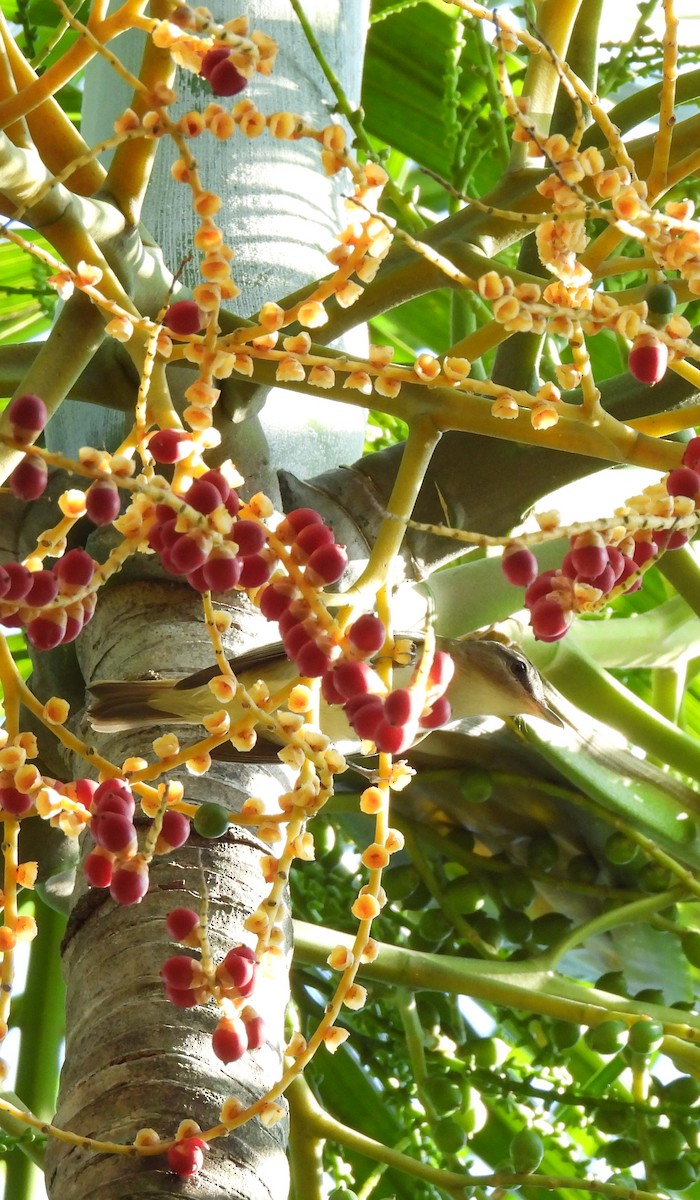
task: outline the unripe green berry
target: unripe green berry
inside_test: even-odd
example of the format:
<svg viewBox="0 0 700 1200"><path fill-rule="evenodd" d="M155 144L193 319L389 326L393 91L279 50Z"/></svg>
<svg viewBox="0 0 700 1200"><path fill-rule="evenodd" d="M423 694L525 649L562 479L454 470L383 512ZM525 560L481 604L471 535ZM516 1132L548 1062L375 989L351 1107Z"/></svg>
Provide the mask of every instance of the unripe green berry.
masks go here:
<svg viewBox="0 0 700 1200"><path fill-rule="evenodd" d="M219 838L229 829L229 815L224 806L211 802L201 804L193 820L193 826L196 833L205 838Z"/></svg>
<svg viewBox="0 0 700 1200"><path fill-rule="evenodd" d="M544 1153L544 1147L541 1137L533 1130L524 1129L517 1132L510 1143L510 1155L513 1165L514 1172L518 1174L530 1174L536 1171L542 1160Z"/></svg>
<svg viewBox="0 0 700 1200"><path fill-rule="evenodd" d="M619 1020L607 1020L591 1028L584 1034L584 1038L591 1049L600 1054L607 1055L615 1054L626 1045L627 1035L627 1029L625 1023Z"/></svg>
<svg viewBox="0 0 700 1200"><path fill-rule="evenodd" d="M655 1050L660 1046L664 1036L663 1026L659 1022L652 1020L641 1020L632 1025L629 1031L628 1045L631 1050L640 1054L647 1054Z"/></svg>

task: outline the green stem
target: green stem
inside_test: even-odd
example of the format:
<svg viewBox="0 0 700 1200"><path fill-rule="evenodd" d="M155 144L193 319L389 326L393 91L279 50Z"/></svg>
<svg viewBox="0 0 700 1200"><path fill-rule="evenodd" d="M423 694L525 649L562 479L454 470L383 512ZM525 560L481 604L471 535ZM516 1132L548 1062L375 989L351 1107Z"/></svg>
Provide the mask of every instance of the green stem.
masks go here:
<svg viewBox="0 0 700 1200"><path fill-rule="evenodd" d="M567 698L592 716L616 729L631 743L642 748L673 769L693 779L700 778L700 744L667 721L601 668L576 644L565 639L560 643L542 648L542 644L527 638L527 651L536 663L546 669L547 677Z"/></svg>
<svg viewBox="0 0 700 1200"><path fill-rule="evenodd" d="M346 119L354 134L356 145L361 148L371 161L377 161L377 157L370 140L364 129L362 110L352 106L335 72L325 56L310 24L300 0L289 0L302 28L308 44L322 71L336 99L337 111ZM402 221L414 231L424 228L426 223L404 197L390 177L386 185L386 193L391 199Z"/></svg>
<svg viewBox="0 0 700 1200"><path fill-rule="evenodd" d="M681 1039L700 1035L700 1015L605 993L551 971L539 963L503 961L497 963L414 951L379 942L379 956L374 962L360 967L360 978L415 990L428 990L468 996L497 1005L590 1026L596 1025L611 1018L619 1018L628 1024L647 1016L660 1021L671 1036ZM300 962L321 967L326 966L328 956L336 945L353 946L353 935L300 921L294 921L295 954ZM700 1057L699 1048L682 1041L685 1053Z"/></svg>
<svg viewBox="0 0 700 1200"><path fill-rule="evenodd" d="M540 1175L529 1175L501 1172L484 1175L472 1175L465 1171L458 1172L442 1170L417 1160L392 1147L388 1147L362 1133L341 1123L320 1107L304 1080L298 1079L291 1085L297 1093L303 1092L304 1115L308 1126L313 1129L317 1137L332 1140L338 1144L375 1161L381 1162L414 1178L424 1180L443 1190L455 1190L462 1194L464 1189L476 1187L513 1188L523 1184L532 1184L548 1190L570 1189L589 1192L620 1200L659 1200L653 1193L594 1180Z"/></svg>
<svg viewBox="0 0 700 1200"><path fill-rule="evenodd" d="M684 898L685 888L677 887L660 894L656 893L603 912L578 926L560 940L539 959L552 970L567 952L588 939L623 925L644 921L660 910Z"/></svg>
<svg viewBox="0 0 700 1200"><path fill-rule="evenodd" d="M663 575L690 607L695 614L700 616L700 567L694 554L688 547L684 547L665 554L659 559L659 569Z"/></svg>

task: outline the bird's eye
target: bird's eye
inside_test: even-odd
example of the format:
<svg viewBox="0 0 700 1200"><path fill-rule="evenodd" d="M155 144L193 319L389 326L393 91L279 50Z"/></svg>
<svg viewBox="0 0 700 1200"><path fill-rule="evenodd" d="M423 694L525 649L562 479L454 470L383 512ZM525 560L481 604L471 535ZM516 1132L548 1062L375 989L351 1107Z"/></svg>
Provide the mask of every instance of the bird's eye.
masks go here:
<svg viewBox="0 0 700 1200"><path fill-rule="evenodd" d="M525 660L519 658L515 658L511 661L510 666L511 672L517 679L522 680L526 678L528 674L528 665Z"/></svg>

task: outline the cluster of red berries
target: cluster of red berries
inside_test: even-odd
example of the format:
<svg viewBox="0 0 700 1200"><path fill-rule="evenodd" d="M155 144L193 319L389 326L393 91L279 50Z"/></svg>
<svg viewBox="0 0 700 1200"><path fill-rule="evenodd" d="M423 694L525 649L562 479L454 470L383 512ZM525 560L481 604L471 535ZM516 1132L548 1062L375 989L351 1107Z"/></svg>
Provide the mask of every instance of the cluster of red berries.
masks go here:
<svg viewBox="0 0 700 1200"><path fill-rule="evenodd" d="M90 586L97 565L87 552L79 548L74 548L64 555L52 568L32 572L20 562L9 562L0 567L0 600L4 602L0 625L25 628L28 639L38 650L48 650L73 641L93 614L95 606L95 597L92 593L70 603L70 595Z"/></svg>
<svg viewBox="0 0 700 1200"><path fill-rule="evenodd" d="M238 94L246 87L248 80L236 68L231 58L231 48L224 46L215 46L204 54L200 68L200 74L209 84L214 95L226 97Z"/></svg>
<svg viewBox="0 0 700 1200"><path fill-rule="evenodd" d="M514 543L505 550L502 560L502 572L512 585L526 587L524 602L529 611L534 636L539 640L551 642L563 638L572 621L575 604L574 585L588 585L600 593L601 600L633 576L624 593L633 592L641 586L640 569L660 552L677 549L687 543L690 535L686 530L660 529L649 531L636 531L624 539L620 546L605 542L602 534L592 531L574 537L560 567L539 573L536 557L528 547ZM684 497L700 504L700 437L695 437L686 445L680 466L669 473L664 482L667 496Z"/></svg>
<svg viewBox="0 0 700 1200"><path fill-rule="evenodd" d="M238 1011L220 1018L212 1036L212 1046L215 1054L224 1064L239 1060L247 1050L257 1049L264 1044L266 1033L264 1022L252 1006L244 1003L251 998L256 987L259 964L255 953L244 944L231 948L216 968L212 977L207 975L200 960L185 954L173 955L166 960L160 972L167 999L177 1007L185 1009L197 1006L212 998L218 1002L229 1001ZM191 946L199 945L199 916L190 908L177 908L169 914L166 922L169 934L175 940Z"/></svg>
<svg viewBox="0 0 700 1200"><path fill-rule="evenodd" d="M139 903L148 891L149 881L148 864L138 850L137 832L134 824L135 800L129 784L122 779L108 779L99 785L89 779L80 781L88 792L84 798L91 814L90 832L97 847L87 855L83 865L85 876L90 885L99 888L109 888L113 900L123 906ZM190 822L182 813L169 809L163 814L160 832L155 847L156 854L167 853L184 845L190 834Z"/></svg>
<svg viewBox="0 0 700 1200"><path fill-rule="evenodd" d="M154 521L149 533L149 546L158 553L166 570L185 579L197 591L225 592L235 587L255 589L267 583L272 573L275 557L268 545L268 531L257 521L237 517L240 506L239 497L220 471L210 470L195 480L181 498L195 510L208 516L222 505L234 521L229 533L224 536L224 544L213 547L211 538L204 530L194 529L178 533L176 513L167 504L157 504ZM336 582L348 562L345 550L335 544L332 532L317 513L313 513L317 544L305 546L297 539L294 547L296 559L305 567L306 579L316 587ZM155 449L152 438L149 446L154 454L173 453L177 439L184 436L177 431L168 430L154 436L160 439ZM313 510L297 510L286 518L283 527L300 515L309 513ZM163 450L162 439L165 434L176 436L168 438L167 451Z"/></svg>
<svg viewBox="0 0 700 1200"><path fill-rule="evenodd" d="M428 677L426 693L410 687L398 688L384 696L382 681L365 660L377 654L386 642L386 630L382 621L373 614L362 614L348 630L345 656L316 618L307 602L289 579L271 582L259 598L262 615L278 623L285 651L304 677L321 677L322 696L327 703L341 706L358 737L375 742L378 751L395 754L403 752L412 745L420 728L427 730L441 726L450 718L450 705L444 695L454 672L454 662L448 654L439 651L434 657ZM331 557L340 548L318 542L325 528L316 512L306 509L291 513L287 519L294 527L303 519L305 523L296 536L296 543L305 552L312 548L310 563L325 549Z"/></svg>

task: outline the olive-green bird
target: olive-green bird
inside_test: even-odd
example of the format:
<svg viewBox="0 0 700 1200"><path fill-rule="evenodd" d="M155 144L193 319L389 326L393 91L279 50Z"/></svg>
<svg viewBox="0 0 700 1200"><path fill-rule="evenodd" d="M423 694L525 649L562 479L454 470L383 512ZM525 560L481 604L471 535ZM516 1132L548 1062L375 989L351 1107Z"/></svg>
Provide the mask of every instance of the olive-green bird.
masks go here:
<svg viewBox="0 0 700 1200"><path fill-rule="evenodd" d="M562 723L548 705L541 676L521 651L493 639L456 640L436 637L437 649L448 652L455 662L455 672L446 694L452 709L450 727L465 718L490 715L502 718L522 714L539 717L553 724ZM88 710L88 720L97 732L116 732L172 724L194 724L225 706L233 723L249 715L238 695L226 706L217 701L207 684L221 672L216 665L179 679L151 679L128 681L101 681L90 685L94 698ZM238 681L248 688L263 678L271 694L293 683L299 673L284 652L280 642L229 660ZM344 755L361 752L361 741L349 725L341 707L322 704L320 727ZM268 731L248 757L250 761L270 760L279 747L270 744ZM406 685L414 669L412 665L394 669L394 686ZM421 731L418 740L429 735L429 731ZM418 654L421 648L420 639L415 639Z"/></svg>

